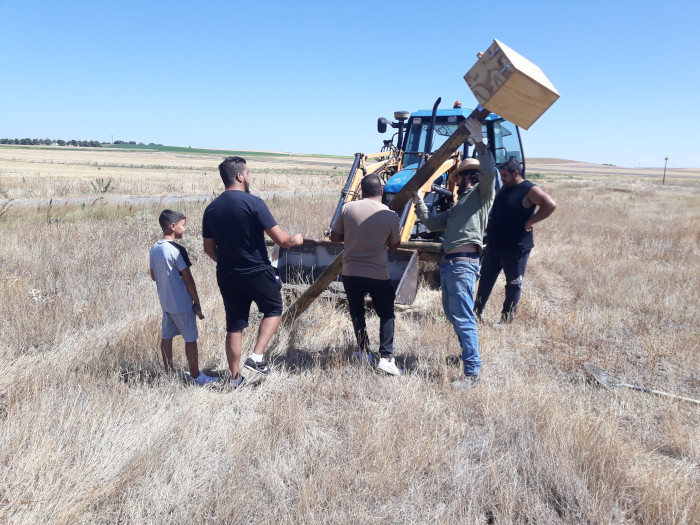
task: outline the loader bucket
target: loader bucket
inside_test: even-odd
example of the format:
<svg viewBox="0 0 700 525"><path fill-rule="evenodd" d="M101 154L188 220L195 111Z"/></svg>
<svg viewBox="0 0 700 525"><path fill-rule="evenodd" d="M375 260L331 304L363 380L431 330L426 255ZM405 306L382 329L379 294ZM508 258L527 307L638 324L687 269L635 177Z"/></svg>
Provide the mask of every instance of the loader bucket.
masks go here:
<svg viewBox="0 0 700 525"><path fill-rule="evenodd" d="M275 246L272 252L272 265L277 268L282 283L309 285L315 280L343 249L344 244L325 241L313 241L305 240L304 244L289 249L285 249ZM388 258L390 281L396 293L396 302L405 305L411 305L416 297L418 282L418 253L414 250L399 249L395 251L388 251ZM343 293L342 274L327 288L335 293Z"/></svg>

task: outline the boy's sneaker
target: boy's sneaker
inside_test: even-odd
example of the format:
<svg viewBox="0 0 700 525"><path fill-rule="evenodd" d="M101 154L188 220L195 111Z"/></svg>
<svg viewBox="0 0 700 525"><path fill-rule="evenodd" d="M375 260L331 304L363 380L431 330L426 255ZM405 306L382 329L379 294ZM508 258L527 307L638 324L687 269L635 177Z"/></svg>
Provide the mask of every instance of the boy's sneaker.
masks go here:
<svg viewBox="0 0 700 525"><path fill-rule="evenodd" d="M244 377L240 374L237 379L232 379L229 381L229 385L234 389L240 387L245 381Z"/></svg>
<svg viewBox="0 0 700 525"><path fill-rule="evenodd" d="M459 380L452 381L452 387L458 390L466 390L471 389L478 385L480 380L478 375L465 375L463 379Z"/></svg>
<svg viewBox="0 0 700 525"><path fill-rule="evenodd" d="M217 382L219 378L209 376L203 372L200 371L199 375L195 378L193 380L197 385L202 386Z"/></svg>
<svg viewBox="0 0 700 525"><path fill-rule="evenodd" d="M173 372L173 376L181 380L188 381L192 380L191 375L181 370L178 370Z"/></svg>
<svg viewBox="0 0 700 525"><path fill-rule="evenodd" d="M393 357L387 358L381 357L378 363L377 368L389 374L398 376L402 375L402 371L396 366L395 361Z"/></svg>
<svg viewBox="0 0 700 525"><path fill-rule="evenodd" d="M255 361L249 356L244 363L244 367L257 373L266 376L270 374L270 369L264 357L259 363Z"/></svg>

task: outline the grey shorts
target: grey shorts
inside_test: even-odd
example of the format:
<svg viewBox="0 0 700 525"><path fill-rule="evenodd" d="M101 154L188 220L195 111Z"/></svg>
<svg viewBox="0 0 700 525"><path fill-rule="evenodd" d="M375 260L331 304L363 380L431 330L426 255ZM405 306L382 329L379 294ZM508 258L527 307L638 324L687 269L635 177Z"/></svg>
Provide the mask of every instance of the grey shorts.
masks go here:
<svg viewBox="0 0 700 525"><path fill-rule="evenodd" d="M195 315L191 310L183 313L173 313L163 312L162 325L162 339L167 340L171 339L177 335L182 335L186 343L195 342L198 338L198 332Z"/></svg>

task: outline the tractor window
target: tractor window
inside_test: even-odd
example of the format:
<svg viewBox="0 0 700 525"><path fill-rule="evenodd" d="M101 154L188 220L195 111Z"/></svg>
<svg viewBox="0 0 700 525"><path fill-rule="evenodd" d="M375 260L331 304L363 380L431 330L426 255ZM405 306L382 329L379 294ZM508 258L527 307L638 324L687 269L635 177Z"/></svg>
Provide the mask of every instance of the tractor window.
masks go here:
<svg viewBox="0 0 700 525"><path fill-rule="evenodd" d="M421 119L421 124L412 124L410 128L403 165L405 166L419 162L417 153L421 153L425 152L428 132L430 125L430 119ZM435 152L449 137L457 128L460 123L448 123L443 120L437 119L435 125L432 147L432 152Z"/></svg>
<svg viewBox="0 0 700 525"><path fill-rule="evenodd" d="M452 134L458 128L458 123L436 122L435 127L435 131L433 139L432 150L433 152L437 151Z"/></svg>
<svg viewBox="0 0 700 525"><path fill-rule="evenodd" d="M495 153L495 162L499 164L511 158L515 159L522 162L522 154L519 139L515 127L513 123L502 120L500 121L495 121L493 125Z"/></svg>

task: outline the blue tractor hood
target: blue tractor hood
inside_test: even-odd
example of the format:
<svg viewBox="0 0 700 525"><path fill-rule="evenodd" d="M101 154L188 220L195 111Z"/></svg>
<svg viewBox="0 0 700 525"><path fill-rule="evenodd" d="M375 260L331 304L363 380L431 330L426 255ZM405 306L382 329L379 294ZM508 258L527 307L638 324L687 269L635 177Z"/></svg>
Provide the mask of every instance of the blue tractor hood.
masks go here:
<svg viewBox="0 0 700 525"><path fill-rule="evenodd" d="M415 174L419 165L415 163L404 168L389 178L384 187L384 193L398 193L403 187Z"/></svg>
<svg viewBox="0 0 700 525"><path fill-rule="evenodd" d="M418 167L418 163L414 163L404 168L388 179L384 187L384 193L398 193L403 187L415 174Z"/></svg>

